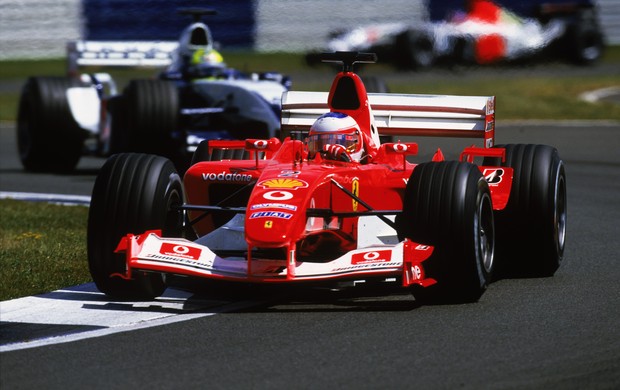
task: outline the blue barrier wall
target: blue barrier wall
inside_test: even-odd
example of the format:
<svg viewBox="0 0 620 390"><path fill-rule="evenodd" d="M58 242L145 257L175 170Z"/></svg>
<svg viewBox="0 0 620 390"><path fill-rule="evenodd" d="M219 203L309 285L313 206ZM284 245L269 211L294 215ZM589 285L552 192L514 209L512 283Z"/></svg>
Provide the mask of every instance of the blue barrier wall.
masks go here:
<svg viewBox="0 0 620 390"><path fill-rule="evenodd" d="M189 17L177 14L177 7L212 7L218 11L218 15L210 16L206 21L213 31L214 38L224 48L252 48L258 51L280 51L301 52L323 48L329 31L343 27L351 27L373 23L424 20L430 16L437 18L445 16L446 8L456 4L465 4L463 0L238 0L26 0L0 0L0 61L10 59L64 58L66 42L79 39L116 40L176 40L182 30L189 23ZM595 0L599 7L599 16L608 44L620 45L620 0ZM535 0L498 0L522 6Z"/></svg>
<svg viewBox="0 0 620 390"><path fill-rule="evenodd" d="M180 8L215 8L218 14L204 16L203 20L208 24L216 41L225 47L253 47L255 32L254 0L217 1L203 2L184 0L83 0L84 32L84 38L90 40L177 40L182 30L192 21L191 15L181 15L176 11Z"/></svg>

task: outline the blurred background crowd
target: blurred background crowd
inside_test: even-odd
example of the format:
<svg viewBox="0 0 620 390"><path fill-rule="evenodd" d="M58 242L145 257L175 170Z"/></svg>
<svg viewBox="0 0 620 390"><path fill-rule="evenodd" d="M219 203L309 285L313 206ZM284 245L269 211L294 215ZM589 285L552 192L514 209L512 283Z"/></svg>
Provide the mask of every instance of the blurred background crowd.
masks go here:
<svg viewBox="0 0 620 390"><path fill-rule="evenodd" d="M438 1L422 0L245 0L223 1L157 0L3 0L0 4L0 60L64 57L66 41L79 39L94 40L175 40L189 20L175 11L181 7L214 7L218 14L206 20L216 40L226 49L248 49L261 51L307 52L324 48L332 32L346 28L389 23L415 25L431 22L442 22L463 12L467 6L463 0ZM620 0L587 1L583 0L497 0L498 5L523 18L536 18L545 24L544 10L572 4L581 10L596 5L596 18L607 44L620 45Z"/></svg>

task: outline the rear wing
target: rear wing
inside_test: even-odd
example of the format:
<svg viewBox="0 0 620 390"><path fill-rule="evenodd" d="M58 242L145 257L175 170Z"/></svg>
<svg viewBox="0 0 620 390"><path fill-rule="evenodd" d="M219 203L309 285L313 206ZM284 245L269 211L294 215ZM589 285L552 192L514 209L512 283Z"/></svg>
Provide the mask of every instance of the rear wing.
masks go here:
<svg viewBox="0 0 620 390"><path fill-rule="evenodd" d="M115 66L138 67L164 67L170 65L173 59L172 55L179 45L177 41L91 41L80 40L67 42L67 47L68 75L77 75L79 68L85 66Z"/></svg>
<svg viewBox="0 0 620 390"><path fill-rule="evenodd" d="M491 147L494 143L495 117L495 96L414 95L383 93L368 93L368 101L374 117L375 125L381 135L429 136L475 138L483 138L485 147ZM327 92L314 92L288 91L283 94L281 128L282 132L285 136L293 132L307 133L314 122L318 117L329 110Z"/></svg>

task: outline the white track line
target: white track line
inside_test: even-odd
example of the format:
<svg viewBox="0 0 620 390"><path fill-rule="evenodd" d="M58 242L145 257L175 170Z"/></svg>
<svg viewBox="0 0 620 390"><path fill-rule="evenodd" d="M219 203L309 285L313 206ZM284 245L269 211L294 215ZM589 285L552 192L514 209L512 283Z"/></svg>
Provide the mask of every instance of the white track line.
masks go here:
<svg viewBox="0 0 620 390"><path fill-rule="evenodd" d="M10 192L0 191L0 199L10 199L30 201L37 201L44 202L67 205L89 205L91 200L91 196L56 194L38 193L16 192Z"/></svg>
<svg viewBox="0 0 620 390"><path fill-rule="evenodd" d="M612 87L604 88L592 91L589 91L581 94L580 97L583 100L592 103L594 103L609 97L617 95L620 95L620 86L614 86Z"/></svg>
<svg viewBox="0 0 620 390"><path fill-rule="evenodd" d="M28 334L27 330L19 331L17 340L9 340L0 346L0 352L6 352L70 342L163 325L205 317L225 312L233 311L257 305L258 301L223 301L203 299L192 300L193 293L168 288L164 295L151 301L138 302L112 301L96 289L92 282L82 285L58 290L50 293L0 302L0 316L4 327L9 327L13 324L16 328L40 325L39 329L49 326L50 330L49 335ZM10 338L9 331L4 336Z"/></svg>

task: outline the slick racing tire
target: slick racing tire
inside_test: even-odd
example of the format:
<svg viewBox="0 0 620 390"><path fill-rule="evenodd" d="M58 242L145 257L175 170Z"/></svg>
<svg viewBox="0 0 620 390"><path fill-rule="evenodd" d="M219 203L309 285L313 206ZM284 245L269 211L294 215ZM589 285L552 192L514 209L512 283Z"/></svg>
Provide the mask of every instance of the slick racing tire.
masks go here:
<svg viewBox="0 0 620 390"><path fill-rule="evenodd" d="M578 65L591 65L600 60L604 52L604 42L603 35L597 21L597 16L593 9L579 11L574 22L569 25L568 30L564 39L564 51L567 55L569 61Z"/></svg>
<svg viewBox="0 0 620 390"><path fill-rule="evenodd" d="M117 95L108 99L107 106L108 114L111 119L110 130L109 145L106 156L127 152L131 152L131 148L129 144L129 139L128 135L126 113L125 104L125 100L122 95Z"/></svg>
<svg viewBox="0 0 620 390"><path fill-rule="evenodd" d="M161 229L164 236L181 237L182 214L173 207L182 204L184 199L182 182L172 163L167 159L159 156L131 153L114 155L107 160L97 177L93 190L89 212L87 232L87 245L89 269L92 277L99 290L111 297L125 299L151 299L162 294L166 287L163 276L155 273L134 272L130 281L111 274L125 274L126 266L125 255L113 253L122 238L129 233L140 234L147 230Z"/></svg>
<svg viewBox="0 0 620 390"><path fill-rule="evenodd" d="M19 102L17 124L17 143L20 159L24 168L31 171L46 172L67 172L73 170L77 164L82 154L85 137L85 133L78 125L72 115L66 95L67 89L72 86L78 86L77 81L62 77L29 77L22 90Z"/></svg>
<svg viewBox="0 0 620 390"><path fill-rule="evenodd" d="M435 63L434 45L432 37L427 33L423 31L413 30L408 30L398 35L395 41L395 55L396 61L400 68L406 69L421 70L431 67Z"/></svg>
<svg viewBox="0 0 620 390"><path fill-rule="evenodd" d="M179 122L180 106L178 89L172 81L145 79L143 80L131 80L124 90L121 98L114 102L112 116L112 144L115 151L146 153L160 155L168 158L176 163L184 157L189 159L185 152L186 141L185 136L179 132Z"/></svg>
<svg viewBox="0 0 620 390"><path fill-rule="evenodd" d="M506 166L514 169L512 185L508 203L505 209L496 212L496 234L498 266L506 276L542 277L552 276L559 267L563 258L565 243L567 216L566 178L564 164L555 148L545 145L520 144L497 146L506 148L506 159L504 164L497 158L486 158L482 165Z"/></svg>
<svg viewBox="0 0 620 390"><path fill-rule="evenodd" d="M466 162L447 161L418 164L414 169L407 185L404 197L403 213L396 219L397 231L401 238L406 237L417 243L434 246L433 255L423 263L426 276L435 279L437 283L429 287L414 289L413 293L416 299L424 303L460 303L477 301L486 289L492 278L494 262L494 219L489 186L476 166Z"/></svg>

